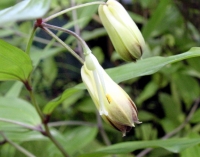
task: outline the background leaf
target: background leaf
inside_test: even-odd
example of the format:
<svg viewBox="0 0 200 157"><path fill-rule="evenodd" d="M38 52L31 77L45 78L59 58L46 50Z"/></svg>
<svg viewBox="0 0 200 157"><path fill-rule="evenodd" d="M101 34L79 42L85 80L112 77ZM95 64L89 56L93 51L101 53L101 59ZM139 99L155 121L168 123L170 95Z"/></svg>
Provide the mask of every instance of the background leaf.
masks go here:
<svg viewBox="0 0 200 157"><path fill-rule="evenodd" d="M195 47L184 53L172 56L166 57L158 57L160 56L152 57L140 60L135 63L130 63L120 66L106 70L109 75L111 76L114 81L118 83L124 81L137 77L142 76L149 75L154 73L161 69L163 67L171 63L173 63L186 59L194 57L200 56L200 49L199 47Z"/></svg>
<svg viewBox="0 0 200 157"><path fill-rule="evenodd" d="M10 120L23 123L24 124L35 127L36 126L40 124L41 124L41 122L40 118L35 109L32 105L25 101L21 99L17 98L4 97L0 97L0 117L1 119ZM11 123L7 123L0 120L0 130L3 131L23 131L28 129L24 129L24 127Z"/></svg>
<svg viewBox="0 0 200 157"><path fill-rule="evenodd" d="M62 94L62 95L54 99L48 103L47 104L44 108L43 110L44 114L48 114L47 115L52 113L55 108L65 100L70 97L78 93L79 92L81 91L79 89L71 88L70 89L66 89Z"/></svg>
<svg viewBox="0 0 200 157"><path fill-rule="evenodd" d="M3 25L8 22L14 22L20 20L24 20L35 19L43 17L48 10L50 5L51 0L24 0L13 6L0 11L0 17L1 21L0 22L0 26Z"/></svg>
<svg viewBox="0 0 200 157"><path fill-rule="evenodd" d="M32 68L32 63L29 57L26 53L14 46L13 46L6 42L2 40L0 40L0 80L18 80L24 82L29 78L30 74L32 72L33 66Z"/></svg>
<svg viewBox="0 0 200 157"><path fill-rule="evenodd" d="M162 140L146 141L130 142L126 142L120 143L104 148L98 150L93 153L80 155L79 157L99 157L104 156L110 154L116 154L129 153L135 150L145 148L154 147L160 147L176 153L181 151L192 146L196 145L200 143L200 139L199 138L197 139L174 139Z"/></svg>

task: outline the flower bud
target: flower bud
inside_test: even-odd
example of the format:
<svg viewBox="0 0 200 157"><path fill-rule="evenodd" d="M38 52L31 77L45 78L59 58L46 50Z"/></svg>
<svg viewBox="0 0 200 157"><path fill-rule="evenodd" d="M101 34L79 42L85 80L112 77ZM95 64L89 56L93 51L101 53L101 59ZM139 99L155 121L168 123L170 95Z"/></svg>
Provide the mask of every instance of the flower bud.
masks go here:
<svg viewBox="0 0 200 157"><path fill-rule="evenodd" d="M104 120L110 124L116 129L122 132L124 137L126 134L126 132L130 131L131 128L134 127L134 123L140 123L137 116L137 109L134 103L131 99L121 87L112 80L100 65L97 60L92 60L96 63L92 64L94 63L91 64L96 66L95 67L94 72L93 70L89 70L87 64L85 63L81 69L81 73L82 79L92 99L100 113L100 114ZM91 57L89 58L91 59L95 56Z"/></svg>
<svg viewBox="0 0 200 157"><path fill-rule="evenodd" d="M145 44L144 38L143 37L140 31L137 26L134 22L121 4L115 0L108 0L106 4L104 4L100 5L98 10L101 21L107 32L116 50L123 59L127 61L135 61L141 57L144 50Z"/></svg>

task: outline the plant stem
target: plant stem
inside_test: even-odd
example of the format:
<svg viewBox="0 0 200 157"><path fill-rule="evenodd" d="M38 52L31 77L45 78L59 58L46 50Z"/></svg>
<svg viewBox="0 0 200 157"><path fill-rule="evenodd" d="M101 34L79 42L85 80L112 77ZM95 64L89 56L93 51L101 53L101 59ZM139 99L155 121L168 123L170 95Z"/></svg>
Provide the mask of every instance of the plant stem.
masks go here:
<svg viewBox="0 0 200 157"><path fill-rule="evenodd" d="M37 27L34 26L31 32L31 35L30 35L26 49L25 53L26 52L29 56L30 52L30 49L33 41L34 35L36 31Z"/></svg>
<svg viewBox="0 0 200 157"><path fill-rule="evenodd" d="M75 22L74 27L75 32L79 37L81 33L80 30L80 29L77 23L77 10L72 10L72 19L74 22L74 24ZM80 58L84 58L82 51L82 48L79 42L77 44L77 48L80 56L82 57ZM71 8L72 7L76 6L75 0L70 0L71 4Z"/></svg>
<svg viewBox="0 0 200 157"><path fill-rule="evenodd" d="M90 49L86 43L79 35L72 31L67 29L52 25L45 23L43 23L42 26L52 29L62 31L73 36L77 39L79 39L77 40L81 43L84 53L87 54L91 53L91 50Z"/></svg>
<svg viewBox="0 0 200 157"><path fill-rule="evenodd" d="M83 4L69 8L66 9L52 15L43 20L45 22L46 22L53 19L54 18L61 15L66 13L72 10L77 9L83 7L89 6L92 5L96 5L105 4L105 2L99 1L95 2L92 2Z"/></svg>
<svg viewBox="0 0 200 157"><path fill-rule="evenodd" d="M29 91L29 92L32 103L33 104L41 119L42 122L44 118L44 117L42 112L39 107L37 103L32 89L30 90Z"/></svg>
<svg viewBox="0 0 200 157"><path fill-rule="evenodd" d="M78 59L80 63L84 64L84 61L79 55L75 54L77 53L75 52L67 45L59 38L52 32L47 28L45 27L41 28L46 31L48 34L54 38L64 47L76 58ZM44 27L44 24L43 25Z"/></svg>
<svg viewBox="0 0 200 157"><path fill-rule="evenodd" d="M35 98L34 93L32 89L30 84L28 83L26 87L29 87L26 89L28 89L31 99L31 100L37 111L40 117L42 122L43 122L45 129L45 131L41 132L48 137L49 137L49 138L61 152L62 153L64 157L69 157L69 156L62 146L61 145L52 135L46 122L44 122L44 118L43 114L38 105Z"/></svg>
<svg viewBox="0 0 200 157"><path fill-rule="evenodd" d="M0 133L5 140L7 142L18 150L22 153L26 155L28 157L37 157L31 153L19 145L13 142L6 137L4 133L0 131Z"/></svg>
<svg viewBox="0 0 200 157"><path fill-rule="evenodd" d="M46 134L50 139L56 146L61 152L62 153L64 157L69 157L69 156L65 150L62 146L52 135L47 124L44 124L45 129L46 133Z"/></svg>
<svg viewBox="0 0 200 157"><path fill-rule="evenodd" d="M102 120L101 121L101 116L100 116L98 111L96 111L96 114L98 126L99 131L102 137L104 142L107 146L111 145L111 143L103 127Z"/></svg>

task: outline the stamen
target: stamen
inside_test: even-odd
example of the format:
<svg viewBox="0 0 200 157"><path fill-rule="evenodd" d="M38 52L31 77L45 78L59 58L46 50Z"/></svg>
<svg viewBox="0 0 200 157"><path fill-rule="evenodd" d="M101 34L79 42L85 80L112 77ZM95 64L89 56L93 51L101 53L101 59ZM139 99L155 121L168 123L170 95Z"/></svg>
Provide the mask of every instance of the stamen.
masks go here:
<svg viewBox="0 0 200 157"><path fill-rule="evenodd" d="M97 71L98 69L98 74L100 81L102 85L102 87L104 91L105 94L107 94L107 90L104 78L104 73L102 72L104 72L101 66L98 64L97 66L96 64Z"/></svg>
<svg viewBox="0 0 200 157"><path fill-rule="evenodd" d="M100 107L99 111L100 115L104 115L108 116L108 113L106 109L105 108L103 100L103 95L101 91L101 84L96 70L94 70L93 73L94 78L97 90L98 97L99 99Z"/></svg>

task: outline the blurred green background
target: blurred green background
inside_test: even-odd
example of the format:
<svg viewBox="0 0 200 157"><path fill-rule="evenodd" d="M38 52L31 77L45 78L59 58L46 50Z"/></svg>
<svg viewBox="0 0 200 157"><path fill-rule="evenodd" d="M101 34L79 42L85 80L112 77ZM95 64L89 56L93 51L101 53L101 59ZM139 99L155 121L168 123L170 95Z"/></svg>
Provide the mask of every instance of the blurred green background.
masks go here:
<svg viewBox="0 0 200 157"><path fill-rule="evenodd" d="M191 109L196 104L197 109L192 113L192 118L178 131L173 136L166 137L171 139L178 138L189 138L198 139L200 131L200 109L197 105L200 98L200 57L195 57L166 66L154 74L130 79L120 83L124 90L128 93L135 103L138 109L139 118L143 123L134 128L124 137L118 132L105 123L100 120L95 107L87 91L84 90L76 91L60 104L54 111L51 116L49 125L54 127L52 130L54 134L71 156L78 156L109 145L129 141L147 141L160 139L183 124ZM187 51L192 47L196 47L200 46L200 1L190 0L122 0L121 3L127 10L140 29L146 41L146 49L143 55L142 59L157 56L161 56L165 57L180 54ZM58 97L66 90L82 82L80 74L81 65L70 53L43 31L38 29L35 36L33 45L31 48L31 58L33 61L35 69L32 78L37 101L42 109L51 100ZM74 31L78 34L86 41L94 54L105 69L114 67L125 64L115 51L104 28L103 28L97 13L98 5L93 5L70 12L48 22ZM10 137L15 141L38 157L57 157L62 156L50 141L37 132L21 131L17 132L10 132ZM5 24L0 26L0 38L21 49L25 50L27 43L34 21L32 20L23 20L17 22ZM168 149L157 147L144 156L153 157L200 157L200 145L190 145L192 146L177 153ZM0 84L0 96L3 97L10 91L14 96L18 92L20 98L30 101L30 98L26 90L19 82L9 81L2 81ZM52 0L48 11L45 17L72 6L88 2L92 2L92 0ZM24 155L17 151L7 143L0 145L0 157L23 157ZM55 32L58 36L75 50L78 54L82 55L82 50L78 42L72 37L66 34L59 32ZM4 0L0 2L0 10L20 2L17 0ZM129 153L114 156L121 157L138 156L143 149L138 149ZM117 150L115 154L121 154ZM16 131L17 127L12 127Z"/></svg>

